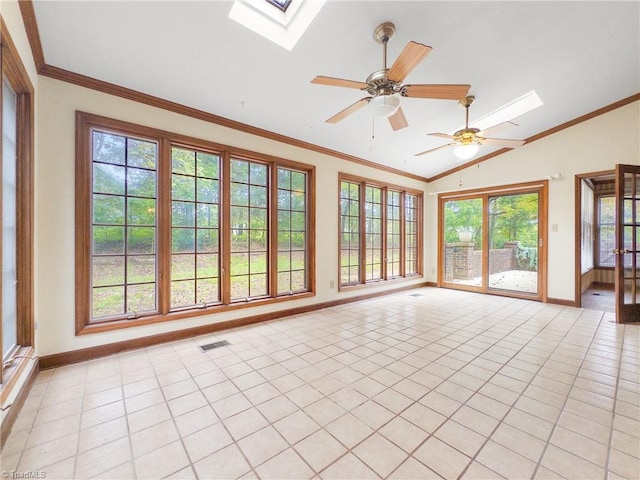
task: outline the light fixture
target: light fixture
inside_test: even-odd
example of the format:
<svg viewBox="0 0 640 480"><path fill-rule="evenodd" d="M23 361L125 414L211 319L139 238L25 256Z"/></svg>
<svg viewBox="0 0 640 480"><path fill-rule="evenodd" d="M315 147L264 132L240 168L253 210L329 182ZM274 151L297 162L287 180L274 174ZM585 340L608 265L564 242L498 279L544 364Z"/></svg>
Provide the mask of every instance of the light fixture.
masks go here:
<svg viewBox="0 0 640 480"><path fill-rule="evenodd" d="M389 117L397 112L400 105L400 100L397 96L393 95L377 95L370 100L369 105L372 111L375 116L384 117Z"/></svg>
<svg viewBox="0 0 640 480"><path fill-rule="evenodd" d="M474 156L479 150L479 145L476 143L466 143L458 145L454 149L454 154L458 159L463 160L467 160Z"/></svg>

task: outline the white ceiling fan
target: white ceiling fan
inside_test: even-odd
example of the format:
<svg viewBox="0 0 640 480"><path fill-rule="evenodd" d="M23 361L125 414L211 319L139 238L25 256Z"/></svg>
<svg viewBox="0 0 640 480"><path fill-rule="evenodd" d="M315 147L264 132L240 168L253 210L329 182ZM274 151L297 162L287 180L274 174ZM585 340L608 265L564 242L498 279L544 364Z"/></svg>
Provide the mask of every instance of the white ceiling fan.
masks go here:
<svg viewBox="0 0 640 480"><path fill-rule="evenodd" d="M454 153L458 159L467 160L474 156L478 151L480 145L489 145L507 148L516 148L524 144L526 140L520 140L496 138L491 138L487 136L506 127L516 125L509 121L503 122L487 128L483 130L469 127L469 108L475 99L472 95L466 97L459 102L465 109L465 127L452 134L438 133L430 133L429 135L453 140L453 142L418 153L416 156L428 154L449 147L455 147Z"/></svg>

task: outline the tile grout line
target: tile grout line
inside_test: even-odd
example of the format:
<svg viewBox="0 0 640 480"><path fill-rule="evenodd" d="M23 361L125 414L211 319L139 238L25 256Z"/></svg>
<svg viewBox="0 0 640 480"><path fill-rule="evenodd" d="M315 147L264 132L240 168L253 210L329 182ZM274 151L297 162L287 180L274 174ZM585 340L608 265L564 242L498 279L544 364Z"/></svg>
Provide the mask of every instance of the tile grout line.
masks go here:
<svg viewBox="0 0 640 480"><path fill-rule="evenodd" d="M602 312L598 321L598 323L593 332L589 345L585 348L585 352L576 371L572 382L563 403L559 414L554 423L546 441L543 449L537 462L533 473L531 478L535 478L540 468L548 448L551 443L551 440L558 426L558 423L570 398L570 393L573 388L590 349L596 337L604 317L604 312ZM567 450L557 446L556 447L565 451ZM584 309L580 316L584 315ZM605 471L605 480L606 478L606 469ZM568 452L574 456L575 454ZM579 316L576 321L580 318Z"/></svg>

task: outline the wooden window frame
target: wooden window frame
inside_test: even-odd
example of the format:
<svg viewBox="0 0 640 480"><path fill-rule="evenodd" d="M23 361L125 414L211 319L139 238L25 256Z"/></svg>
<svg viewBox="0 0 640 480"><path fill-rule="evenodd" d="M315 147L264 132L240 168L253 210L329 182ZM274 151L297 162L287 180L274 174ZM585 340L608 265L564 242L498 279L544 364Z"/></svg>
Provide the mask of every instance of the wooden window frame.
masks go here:
<svg viewBox="0 0 640 480"><path fill-rule="evenodd" d="M197 316L315 296L315 167L310 165L148 127L83 112L76 111L76 249L75 253L76 271L76 315L75 322L76 336ZM157 298L158 312L138 318L97 319L91 321L91 278L92 254L91 250L92 180L91 133L94 129L158 142L157 181ZM230 259L230 215L230 163L232 158L268 164L268 173L281 168L296 170L306 173L306 220L307 254L306 262L307 290L284 296L277 294L276 284L273 279L277 273L277 247L270 237L268 249L268 295L248 301L230 301L229 263ZM198 305L170 309L171 236L171 147L183 148L220 155L219 179L220 183L220 275L221 303L212 305ZM269 177L268 196L268 219L270 232L277 230L277 217L272 210L277 207L277 185Z"/></svg>
<svg viewBox="0 0 640 480"><path fill-rule="evenodd" d="M360 196L359 203L359 262L360 268L358 282L342 283L341 266L342 249L341 236L341 212L339 208L338 223L338 291L372 287L387 283L402 282L423 277L423 260L424 246L422 241L424 224L423 217L423 192L397 185L339 172L338 185L338 200L340 204L342 182L358 184ZM381 189L382 210L381 215L381 247L382 255L381 278L369 281L366 278L367 253L366 242L366 214L365 210L366 196L366 187L373 187ZM400 238L401 242L400 263L400 275L392 277L388 275L387 262L387 207L388 191L398 192L400 196ZM406 273L406 234L405 199L408 194L416 197L416 249L416 273Z"/></svg>
<svg viewBox="0 0 640 480"><path fill-rule="evenodd" d="M4 22L0 16L1 76L6 78L16 94L16 125L17 129L16 136L16 251L17 283L16 287L17 329L16 336L18 348L14 352L9 365L0 367L1 401L2 405L12 392L21 373L35 356L33 345L34 341L34 166L34 89L13 41ZM2 124L0 115L0 137L2 134ZM2 329L0 329L0 345L2 341ZM2 286L0 281L0 297L2 293ZM0 241L0 258L2 247ZM0 92L3 87L0 81ZM0 199L2 190L0 183Z"/></svg>

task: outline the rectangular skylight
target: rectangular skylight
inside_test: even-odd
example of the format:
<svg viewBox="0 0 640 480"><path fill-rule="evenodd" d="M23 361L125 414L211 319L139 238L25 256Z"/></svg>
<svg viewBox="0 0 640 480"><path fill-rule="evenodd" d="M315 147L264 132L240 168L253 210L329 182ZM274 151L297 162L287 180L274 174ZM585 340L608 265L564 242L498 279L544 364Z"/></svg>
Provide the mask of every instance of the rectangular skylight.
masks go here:
<svg viewBox="0 0 640 480"><path fill-rule="evenodd" d="M270 4L274 6L284 12L286 12L286 11L292 0L264 0L266 1Z"/></svg>
<svg viewBox="0 0 640 480"><path fill-rule="evenodd" d="M483 130L498 124L512 120L542 105L542 101L534 90L526 94L475 120L469 126ZM473 112L473 105L470 110Z"/></svg>
<svg viewBox="0 0 640 480"><path fill-rule="evenodd" d="M291 50L319 12L327 0L269 0L265 1L235 0L229 14L230 18L286 49ZM279 7L286 3L285 9ZM277 8L272 7L277 4Z"/></svg>

